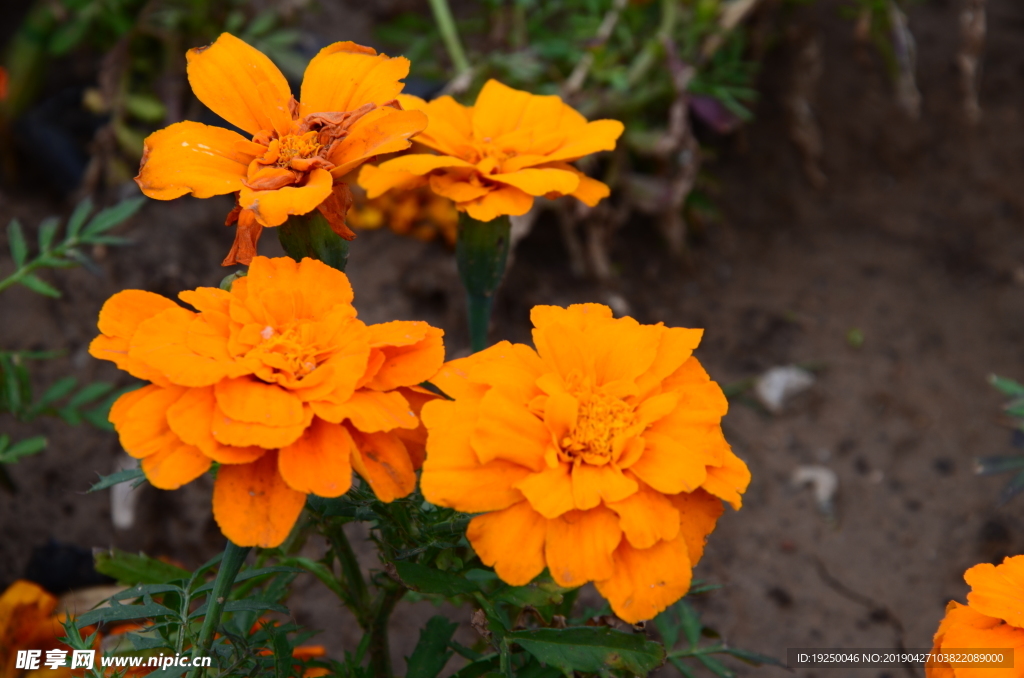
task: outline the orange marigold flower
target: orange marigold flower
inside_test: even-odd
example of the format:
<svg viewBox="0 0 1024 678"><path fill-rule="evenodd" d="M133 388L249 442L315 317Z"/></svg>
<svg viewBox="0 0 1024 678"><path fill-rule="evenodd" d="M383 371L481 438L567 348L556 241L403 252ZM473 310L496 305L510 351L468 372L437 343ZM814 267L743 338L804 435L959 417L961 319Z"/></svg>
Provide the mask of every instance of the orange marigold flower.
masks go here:
<svg viewBox="0 0 1024 678"><path fill-rule="evenodd" d="M926 665L927 678L1021 678L1024 674L1024 664L1019 660L1024 654L1024 555L1008 557L998 566L987 563L977 565L965 571L964 578L972 590L967 596L967 606L950 600L946 613L933 639L933 652L952 651L961 653L969 649L1011 648L1017 652L1013 668L977 667L964 667L947 664Z"/></svg>
<svg viewBox="0 0 1024 678"><path fill-rule="evenodd" d="M438 194L454 200L458 209L478 221L490 221L501 215L521 215L530 210L535 196L559 197L570 194L592 207L610 194L607 185L588 177L569 163L596 152L613 149L625 126L617 120L588 121L557 96L539 96L507 87L494 79L486 82L473 107L465 107L446 95L428 103L406 94L398 99L405 108L425 111L429 119L428 127L414 140L437 151L438 155L413 153L389 160L378 166L363 166L358 180L371 199L393 188L401 188L417 177Z"/></svg>
<svg viewBox="0 0 1024 678"><path fill-rule="evenodd" d="M139 459L149 481L160 489L175 489L205 473L214 461L220 464L213 492L213 514L225 535L238 545L271 547L282 543L302 510L307 493L336 498L349 490L353 468L386 503L413 491L426 435L417 418L420 407L433 396L417 386L437 372L443 362L442 331L422 322L397 321L369 326L356 318L352 290L346 275L314 259L253 258L248 276L235 280L230 292L213 287L181 292L178 297L198 311L190 311L162 296L139 290L121 291L106 302L99 316L100 335L90 345L90 353L152 384L122 396L111 408L110 418L127 453Z"/></svg>
<svg viewBox="0 0 1024 678"><path fill-rule="evenodd" d="M402 110L396 98L410 69L407 58L392 58L351 42L339 42L322 49L306 68L299 103L294 99L284 76L263 53L225 32L210 46L188 50L188 78L196 96L215 113L252 136L251 142L233 131L188 121L172 125L147 137L137 182L148 197L167 200L190 194L203 198L235 192L238 206L229 214L227 224L237 223L236 240L223 265L249 262L255 254L262 228L282 225L290 215L303 215L319 208L338 234L351 240L354 236L343 223L352 195L340 178L372 157L409 148L409 137L425 128L427 121L423 112Z"/></svg>
<svg viewBox="0 0 1024 678"><path fill-rule="evenodd" d="M349 225L356 229L372 230L385 226L399 235L408 235L422 241L430 241L439 236L450 246L454 245L457 237L458 213L451 201L432 192L425 185L410 185L408 190L392 191L370 200L357 196L348 218Z"/></svg>
<svg viewBox="0 0 1024 678"><path fill-rule="evenodd" d="M447 363L432 382L454 400L438 400L425 404L422 417L429 436L420 487L428 501L471 513L483 513L471 521L467 535L479 557L511 585L525 585L546 568L560 586L575 587L592 580L620 618L632 622L651 618L685 594L707 538L723 510L722 499L738 509L751 476L745 464L733 454L719 426L728 404L721 390L691 354L702 336L702 330L639 324L631 318L613 319L610 308L595 303L568 307L536 306L532 310L534 348L503 342L474 355Z"/></svg>
<svg viewBox="0 0 1024 678"><path fill-rule="evenodd" d="M18 650L42 650L40 666L36 669L56 678L68 678L72 675L68 666L52 671L41 664L45 659L45 651L54 649L69 650L67 646L57 640L65 635L59 617L54 614L58 604L58 599L35 583L24 580L17 580L0 595L0 678L16 678L24 673L22 669L16 668Z"/></svg>

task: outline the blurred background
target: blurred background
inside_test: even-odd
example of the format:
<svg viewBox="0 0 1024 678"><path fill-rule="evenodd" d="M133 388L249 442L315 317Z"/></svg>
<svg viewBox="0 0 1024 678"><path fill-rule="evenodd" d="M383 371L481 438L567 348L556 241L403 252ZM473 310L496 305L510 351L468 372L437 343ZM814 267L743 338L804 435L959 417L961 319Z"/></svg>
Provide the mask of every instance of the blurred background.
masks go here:
<svg viewBox="0 0 1024 678"><path fill-rule="evenodd" d="M783 658L788 647L928 647L948 599L964 600L966 567L1024 552L1023 476L978 477L977 458L1006 457L983 468L1022 473L1020 420L988 375L1024 379L1024 4L1008 0L452 0L453 23L435 20L449 5L443 1L5 0L0 21L0 224L19 219L30 256L8 234L0 277L30 265L48 217L68 218L84 198L106 206L139 194L133 182L146 134L182 119L225 125L192 96L185 74L184 52L230 31L270 55L297 89L308 58L333 41L351 40L413 60L406 91L428 98L447 92L469 103L489 76L534 93L558 93L589 118L621 118L628 128L618 148L582 168L613 187L612 197L591 211L549 200L515 224L516 249L498 299L492 337L529 342L529 309L536 304L603 303L642 322L706 328L698 357L732 398L725 434L754 474L743 510L724 515L696 575L723 588L694 600L709 624L736 646ZM0 551L0 591L18 577L33 579L57 594L104 582L89 568L92 547L143 550L193 568L223 548L209 509L210 483L201 480L178 491L85 492L94 481L124 466L125 457L98 412L127 379L86 354L102 301L119 289L140 288L171 296L183 289L219 283L234 230L221 225L233 202L227 198L148 203L104 239L73 245L74 270L34 269L46 288L0 287L0 433ZM419 318L444 328L451 358L468 353L462 293L450 248L455 216L447 204L359 201L349 217L358 231L349 262L359 313L367 322ZM308 577L300 578L291 606L298 623L325 630L319 639L336 657L356 639L353 627ZM411 603L396 618L395 661L411 650L420 621L434 613L428 603ZM36 408L33 398L69 375L77 382ZM259 245L262 255L282 254L271 230ZM780 669L739 667L739 674L784 675ZM450 610L468 623L470 610Z"/></svg>

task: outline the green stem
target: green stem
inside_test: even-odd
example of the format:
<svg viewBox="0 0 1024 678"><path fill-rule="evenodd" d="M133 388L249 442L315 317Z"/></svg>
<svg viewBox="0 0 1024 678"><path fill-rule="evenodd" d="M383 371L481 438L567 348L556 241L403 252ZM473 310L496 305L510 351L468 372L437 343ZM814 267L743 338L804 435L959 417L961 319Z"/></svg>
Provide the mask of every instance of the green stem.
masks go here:
<svg viewBox="0 0 1024 678"><path fill-rule="evenodd" d="M327 220L317 209L307 214L294 216L277 228L279 239L287 254L297 262L306 257L317 259L343 272L346 266L349 252L349 242L335 233Z"/></svg>
<svg viewBox="0 0 1024 678"><path fill-rule="evenodd" d="M447 0L429 0L437 24L448 53L458 75L468 72L471 67L461 44L456 26Z"/></svg>
<svg viewBox="0 0 1024 678"><path fill-rule="evenodd" d="M361 627L366 631L371 624L371 615L370 598L368 589L355 553L343 529L344 521L327 519L324 524L324 533L331 545L333 551L340 564L342 575L350 597L349 601L342 601L354 612Z"/></svg>
<svg viewBox="0 0 1024 678"><path fill-rule="evenodd" d="M229 540L226 545L224 555L214 583L213 588L209 595L206 613L201 629L199 638L193 650L193 658L209 656L215 633L219 625L225 602L240 569L251 548L238 546ZM188 678L195 678L203 673L203 667L195 667L188 673Z"/></svg>
<svg viewBox="0 0 1024 678"><path fill-rule="evenodd" d="M392 678L392 671L388 631L390 617L395 607L408 590L405 586L396 582L388 585L381 592L374 607L372 622L368 632L370 636L369 651L371 672L375 678Z"/></svg>
<svg viewBox="0 0 1024 678"><path fill-rule="evenodd" d="M510 221L508 216L501 216L489 222L478 221L462 213L459 222L456 255L459 273L467 294L469 328L472 351L476 352L486 348L494 295L501 282L505 270L510 244Z"/></svg>

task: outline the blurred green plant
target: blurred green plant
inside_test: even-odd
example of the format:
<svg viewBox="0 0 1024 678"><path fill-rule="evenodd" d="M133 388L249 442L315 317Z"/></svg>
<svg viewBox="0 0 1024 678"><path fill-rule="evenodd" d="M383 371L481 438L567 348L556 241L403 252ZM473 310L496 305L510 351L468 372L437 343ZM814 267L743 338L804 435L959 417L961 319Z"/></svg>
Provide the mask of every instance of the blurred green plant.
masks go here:
<svg viewBox="0 0 1024 678"><path fill-rule="evenodd" d="M999 503L1004 504L1024 490L1024 454L1017 455L986 457L976 459L975 472L980 475L990 475L1012 473L1012 478L1000 493ZM1003 407L1003 411L1013 425L1015 446L1024 446L1024 385L1007 378L991 375L988 382L1010 400Z"/></svg>
<svg viewBox="0 0 1024 678"><path fill-rule="evenodd" d="M40 270L70 268L82 265L95 269L95 265L84 251L85 247L122 245L130 242L125 238L109 235L109 231L131 217L143 203L143 198L134 198L100 211L89 218L94 209L90 200L83 200L71 215L61 238L58 218L45 219L38 227L38 251L32 256L24 228L16 219L9 223L7 231L9 251L15 270L0 280L0 293L17 284L41 295L58 299L61 295L58 289L38 276ZM54 416L73 426L84 422L102 430L113 430L107 419L110 406L120 395L135 386L119 389L107 382L93 382L80 387L76 377L66 376L53 383L37 399L34 394L32 374L28 366L31 361L43 361L63 356L65 351L0 351L0 414L7 413L22 422L30 422L41 416ZM11 491L14 487L3 466L44 450L47 443L45 436L35 436L12 443L9 435L0 433L0 483Z"/></svg>

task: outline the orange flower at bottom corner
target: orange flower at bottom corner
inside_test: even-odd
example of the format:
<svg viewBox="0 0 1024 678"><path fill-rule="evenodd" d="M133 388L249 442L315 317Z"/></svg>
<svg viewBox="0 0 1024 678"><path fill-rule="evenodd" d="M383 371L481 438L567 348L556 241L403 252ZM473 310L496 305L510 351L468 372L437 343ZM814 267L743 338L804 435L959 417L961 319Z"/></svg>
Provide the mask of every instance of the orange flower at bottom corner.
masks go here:
<svg viewBox="0 0 1024 678"><path fill-rule="evenodd" d="M1009 651L1014 654L1012 667L977 664L973 665L942 663L926 665L926 678L1024 678L1024 554L1006 558L999 566L983 562L965 571L964 578L971 588L966 605L950 601L933 641L933 653L963 654L975 650L987 654Z"/></svg>
<svg viewBox="0 0 1024 678"><path fill-rule="evenodd" d="M349 490L354 470L386 503L413 492L426 434L418 419L421 406L434 396L418 386L436 373L444 360L443 332L423 322L399 321L368 325L356 318L352 289L345 274L313 259L254 257L247 276L235 279L230 292L213 287L181 292L179 298L197 310L191 311L160 295L140 290L121 291L106 302L99 315L100 335L89 345L91 354L151 383L116 400L109 414L126 452L138 459L149 481L159 489L176 489L206 473L215 461L219 464L213 492L213 514L223 533L239 546L275 547L284 541L300 515L308 494L336 498Z"/></svg>
<svg viewBox="0 0 1024 678"><path fill-rule="evenodd" d="M37 584L24 580L17 580L0 595L0 678L19 678L32 675L45 675L54 678L69 678L72 671L66 666L51 670L44 665L47 650L70 651L69 647L58 641L65 635L60 616L54 614L58 605L58 599ZM34 671L17 667L18 652L27 650L41 651L38 668Z"/></svg>
<svg viewBox="0 0 1024 678"><path fill-rule="evenodd" d="M692 355L703 330L644 325L628 317L615 319L607 305L585 304L568 307L538 306L532 309L534 347L503 342L471 356L449 362L431 382L453 399L425 403L422 415L429 436L420 487L427 501L477 515L466 533L478 556L510 585L525 585L547 568L559 586L576 587L592 581L620 618L632 623L652 618L688 592L693 568L702 556L705 542L723 511L723 500L738 509L751 475L723 437L720 422L728 407L724 394Z"/></svg>

